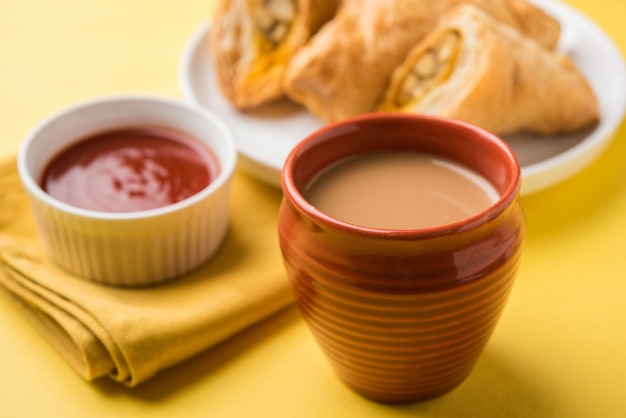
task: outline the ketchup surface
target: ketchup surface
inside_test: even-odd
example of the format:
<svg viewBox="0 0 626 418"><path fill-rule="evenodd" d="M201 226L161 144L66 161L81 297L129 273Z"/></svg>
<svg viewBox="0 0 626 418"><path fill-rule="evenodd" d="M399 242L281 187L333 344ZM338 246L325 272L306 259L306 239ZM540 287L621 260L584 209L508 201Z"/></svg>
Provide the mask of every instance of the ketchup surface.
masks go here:
<svg viewBox="0 0 626 418"><path fill-rule="evenodd" d="M54 198L76 207L103 212L129 212L147 210L162 207L185 199L197 193L209 185L219 172L217 160L207 146L181 132L155 127L139 127L100 133L82 140L62 151L50 161L44 172L41 182L42 188Z"/></svg>

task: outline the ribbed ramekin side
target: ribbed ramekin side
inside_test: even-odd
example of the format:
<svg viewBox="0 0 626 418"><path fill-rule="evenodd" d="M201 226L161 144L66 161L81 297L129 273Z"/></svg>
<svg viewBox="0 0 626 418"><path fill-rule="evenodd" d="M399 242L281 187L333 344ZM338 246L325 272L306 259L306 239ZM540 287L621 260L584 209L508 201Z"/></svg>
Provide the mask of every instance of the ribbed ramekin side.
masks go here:
<svg viewBox="0 0 626 418"><path fill-rule="evenodd" d="M174 278L198 267L216 252L224 238L228 228L228 188L224 187L211 195L182 210L158 216L126 220L86 217L62 211L33 198L33 208L41 237L52 259L60 266L76 276L112 285L129 286L143 286L157 283Z"/></svg>

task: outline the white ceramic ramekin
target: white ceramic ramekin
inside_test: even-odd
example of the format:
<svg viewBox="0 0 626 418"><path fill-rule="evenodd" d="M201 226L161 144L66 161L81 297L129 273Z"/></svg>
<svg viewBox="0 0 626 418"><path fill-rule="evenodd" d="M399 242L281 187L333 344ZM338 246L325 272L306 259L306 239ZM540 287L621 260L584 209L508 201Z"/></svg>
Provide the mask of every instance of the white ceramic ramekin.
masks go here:
<svg viewBox="0 0 626 418"><path fill-rule="evenodd" d="M235 142L228 128L212 113L170 98L144 95L119 95L82 102L59 111L39 123L27 136L21 147L18 157L18 171L31 200L40 236L50 256L58 265L77 276L113 285L140 286L162 282L182 275L202 265L218 250L227 232L229 220L229 189L237 158ZM136 212L114 213L86 210L69 205L52 197L41 188L38 181L51 158L76 141L100 132L139 126L159 126L181 131L206 143L217 158L221 172L204 190L182 201L160 208Z"/></svg>

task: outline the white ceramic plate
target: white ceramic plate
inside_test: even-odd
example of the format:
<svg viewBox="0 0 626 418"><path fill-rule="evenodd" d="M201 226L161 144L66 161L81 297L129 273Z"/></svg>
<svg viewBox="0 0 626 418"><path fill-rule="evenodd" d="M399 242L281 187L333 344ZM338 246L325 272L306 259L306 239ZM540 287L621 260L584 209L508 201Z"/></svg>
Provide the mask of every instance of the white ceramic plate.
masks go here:
<svg viewBox="0 0 626 418"><path fill-rule="evenodd" d="M576 10L556 0L534 0L538 5L560 21L563 28L558 49L569 55L589 80L598 98L602 121L592 129L574 134L540 138L529 135L518 135L505 138L516 154L522 165L523 185L521 194L529 194L546 188L565 180L584 168L604 151L622 120L626 107L626 69L621 53L609 37L589 19ZM295 104L284 101L243 112L235 110L222 95L217 85L209 51L208 35L211 25L208 21L201 24L192 35L182 54L179 71L179 82L185 100L193 104L206 107L221 117L233 131L239 151L241 167L254 176L276 186L280 185L280 171L288 154L297 143L322 125L320 121Z"/></svg>

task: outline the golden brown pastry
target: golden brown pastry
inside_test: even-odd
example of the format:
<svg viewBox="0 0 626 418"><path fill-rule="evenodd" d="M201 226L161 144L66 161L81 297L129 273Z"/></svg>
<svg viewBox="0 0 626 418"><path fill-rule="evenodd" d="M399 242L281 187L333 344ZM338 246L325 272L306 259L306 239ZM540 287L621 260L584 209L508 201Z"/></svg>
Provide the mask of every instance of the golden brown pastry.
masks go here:
<svg viewBox="0 0 626 418"><path fill-rule="evenodd" d="M498 134L506 134L521 131L543 134L558 133L579 130L598 121L598 105L592 88L570 59L563 55L546 49L532 39L525 37L509 26L499 23L481 9L468 5L462 5L450 12L425 39L412 50L404 62L394 73L380 110L391 111L404 111L447 116L475 124Z"/></svg>
<svg viewBox="0 0 626 418"><path fill-rule="evenodd" d="M210 48L219 86L223 94L236 108L243 109L256 106L282 96L281 81L286 64L297 50L309 40L310 36L318 30L320 26L333 16L340 0L221 0L216 8L213 25L210 36Z"/></svg>
<svg viewBox="0 0 626 418"><path fill-rule="evenodd" d="M345 0L336 16L317 33L292 59L285 75L283 86L287 95L323 120L329 122L373 110L379 102L389 81L391 73L404 59L406 55L434 26L439 17L460 3L472 3L483 7L500 20L516 27L539 40L548 47L554 47L558 40L560 29L558 22L539 9L522 0Z"/></svg>

